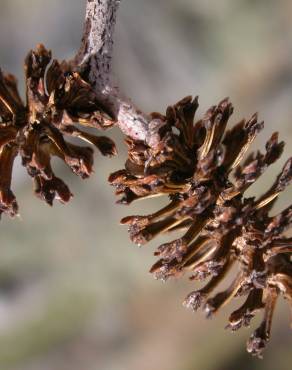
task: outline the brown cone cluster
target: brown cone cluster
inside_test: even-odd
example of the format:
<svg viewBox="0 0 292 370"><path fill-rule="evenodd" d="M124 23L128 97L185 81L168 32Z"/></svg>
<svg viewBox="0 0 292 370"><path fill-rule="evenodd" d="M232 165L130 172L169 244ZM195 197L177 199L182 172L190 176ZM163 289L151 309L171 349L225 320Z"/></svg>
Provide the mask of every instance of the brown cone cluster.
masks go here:
<svg viewBox="0 0 292 370"><path fill-rule="evenodd" d="M51 157L56 156L66 163L74 172L82 178L87 178L93 172L93 149L88 146L80 146L66 140L65 137L74 137L82 140L98 148L103 155L110 156L116 153L115 145L109 138L102 136L96 136L82 130L75 125L104 129L114 124L112 119L99 102L96 95L90 85L82 79L78 73L72 71L70 66L67 62L60 63L51 57L51 52L45 49L43 45L38 45L35 51L31 51L28 55L25 62L26 90L26 104L23 103L18 93L16 80L14 76L0 71L0 213L5 213L13 216L18 213L18 206L14 195L11 189L11 180L14 160L17 155L21 155L22 163L26 168L29 175L33 178L35 194L52 206L54 198L64 203L69 201L72 195L66 184L54 174L51 165Z"/></svg>
<svg viewBox="0 0 292 370"><path fill-rule="evenodd" d="M226 99L209 109L200 121L194 122L194 118L198 105L198 98L187 97L168 109L165 116L153 114L153 119L158 117L165 123L160 127L159 138L151 147L142 142L127 139L129 153L125 169L112 174L109 179L112 185L116 187L116 193L121 196L120 203L128 204L137 199L165 195L169 197L169 204L153 214L142 216L130 216L123 219L122 223L128 225L131 238L136 244L143 245L158 235L171 231L182 231L182 236L174 241L160 245L154 254L160 258L150 270L157 278L165 280L171 277L179 277L188 271L192 280L209 280L204 287L189 294L183 304L196 311L201 306L209 318L234 297L245 297L244 303L229 316L228 328L235 330L248 325L257 311L263 311L263 321L247 342L247 351L260 357L270 337L272 318L277 299L281 295L288 301L292 312L292 239L284 236L284 232L289 228L292 218L292 205L277 215L270 215L271 209L278 195L290 184L292 177L292 158L288 160L270 188L260 198L244 197L246 190L260 177L263 172L281 156L285 144L278 141L278 134L274 133L268 141L264 153L258 152L245 155L256 136L263 128L263 122L259 122L256 115L235 125L232 129L226 131L226 125L233 111L231 103ZM230 285L224 290L213 293L232 267L238 269Z"/></svg>

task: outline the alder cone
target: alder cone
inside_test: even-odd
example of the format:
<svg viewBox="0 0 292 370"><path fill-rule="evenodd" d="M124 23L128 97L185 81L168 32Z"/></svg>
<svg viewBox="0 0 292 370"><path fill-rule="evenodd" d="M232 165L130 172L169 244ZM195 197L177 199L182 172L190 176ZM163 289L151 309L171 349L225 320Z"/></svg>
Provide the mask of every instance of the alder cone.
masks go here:
<svg viewBox="0 0 292 370"><path fill-rule="evenodd" d="M131 240L141 246L160 234L172 231L182 231L182 236L168 243L160 245L154 254L160 258L150 270L156 278L165 280L171 277L178 277L187 272L191 274L190 279L195 280L209 279L204 287L189 293L183 304L196 311L201 306L209 318L233 298L241 296L247 297L242 306L230 315L227 327L234 331L243 326L248 326L256 311L263 311L263 320L260 326L251 336L247 344L247 350L260 358L270 335L273 312L277 299L281 295L289 302L292 312L292 240L283 234L291 225L292 205L277 215L270 215L272 207L278 195L290 184L292 176L292 158L288 160L270 188L260 197L243 197L246 190L260 177L263 172L281 156L285 144L278 141L278 134L274 133L267 142L265 153L258 152L245 156L256 135L263 129L263 122L259 122L255 114L248 120L243 120L226 132L226 125L233 111L232 105L227 98L209 109L200 121L194 122L194 118L198 105L198 98L187 97L170 107L164 116L153 112L152 119L158 118L163 121L159 133L159 140L149 147L144 142L127 139L128 157L125 168L112 174L109 179L110 183L116 187L116 194L121 196L119 203L128 204L137 199L165 195L169 196L169 205L152 214L126 217L120 222L128 225ZM237 265L237 272L230 286L222 292L212 293L234 265Z"/></svg>
<svg viewBox="0 0 292 370"><path fill-rule="evenodd" d="M14 159L17 155L21 156L23 166L25 166L29 175L33 178L35 194L52 206L54 198L63 203L68 202L72 195L67 185L53 173L50 161L52 156L58 157L68 165L72 171L82 178L88 178L93 171L93 148L86 146L80 146L67 141L64 137L75 137L93 145L105 156L110 156L116 153L115 146L111 139L103 136L97 136L79 129L74 123L87 127L102 129L112 126L114 122L112 118L99 101L91 86L76 72L72 70L70 64L65 62L59 63L44 46L40 44L35 51L30 51L26 58L25 65L26 89L26 104L23 103L18 93L16 80L14 76L0 72L0 214L5 213L11 216L18 215L18 206L15 197L11 189L11 182Z"/></svg>

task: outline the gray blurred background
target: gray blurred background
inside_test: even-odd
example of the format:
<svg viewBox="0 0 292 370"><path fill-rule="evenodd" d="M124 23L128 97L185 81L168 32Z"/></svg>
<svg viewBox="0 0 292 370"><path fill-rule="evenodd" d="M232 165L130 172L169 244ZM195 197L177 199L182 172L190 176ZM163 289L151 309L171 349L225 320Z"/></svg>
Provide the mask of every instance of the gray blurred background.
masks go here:
<svg viewBox="0 0 292 370"><path fill-rule="evenodd" d="M140 249L129 242L126 230L119 225L119 219L126 214L145 213L160 207L159 201L142 203L126 208L114 204L113 191L106 182L109 172L122 167L126 155L122 137L116 129L109 134L118 142L120 156L110 160L96 157L95 174L89 180L81 181L58 163L56 172L67 180L75 196L69 205L50 208L33 196L30 182L19 162L14 171L13 189L17 196L21 212L21 218L13 220L3 217L1 224L0 275L0 370L229 370L233 369L282 370L291 369L291 331L289 327L289 312L284 301L278 305L273 326L273 335L263 361L255 360L245 353L245 342L252 329L243 329L235 335L223 329L232 307L228 307L213 320L207 322L200 313L195 315L183 308L181 302L188 292L194 289L194 284L186 278L164 284L153 279L147 271L154 260L153 249L162 239ZM200 95L200 113L226 96L230 97L235 107L233 123L258 111L266 124L266 128L253 145L262 148L272 131L279 130L286 143L286 153L250 191L255 194L267 187L291 152L292 134L291 118L292 114L292 2L288 0L122 0L116 31L115 56L114 68L117 82L122 89L144 111L165 111L166 106L189 94ZM54 57L62 59L71 57L79 47L86 0L1 0L0 15L0 64L3 69L17 75L23 95L23 61L27 52L40 41L53 50ZM291 198L291 188L280 198L278 208L284 207Z"/></svg>

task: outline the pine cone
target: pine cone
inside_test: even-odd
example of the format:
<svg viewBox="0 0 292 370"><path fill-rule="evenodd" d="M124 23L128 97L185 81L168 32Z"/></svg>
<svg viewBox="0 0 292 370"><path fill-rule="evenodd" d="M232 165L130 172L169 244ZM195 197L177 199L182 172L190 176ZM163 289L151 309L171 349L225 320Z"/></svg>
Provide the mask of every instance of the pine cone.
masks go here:
<svg viewBox="0 0 292 370"><path fill-rule="evenodd" d="M38 45L36 50L29 53L25 62L26 84L26 105L24 105L17 91L17 83L14 76L0 72L0 144L1 148L0 157L0 214L4 212L14 217L18 212L18 207L15 196L11 190L11 179L14 159L19 154L28 173L34 181L36 195L51 205L55 198L64 203L69 201L72 195L66 184L59 178L55 176L50 163L52 156L57 156L62 160L78 175L82 178L87 178L92 173L93 159L93 151L91 147L79 146L65 141L64 136L76 137L96 146L103 155L110 156L116 153L115 145L108 137L96 136L78 129L73 123L78 123L83 126L101 129L109 127L113 124L113 120L99 102L96 95L90 85L82 79L78 73L72 71L69 64L65 62L59 64L57 60L52 59L51 52L45 49L43 45Z"/></svg>
<svg viewBox="0 0 292 370"><path fill-rule="evenodd" d="M191 292L184 301L184 305L196 311L201 306L209 318L234 297L246 295L246 302L230 316L228 328L236 330L243 326L248 326L255 313L260 310L264 310L264 319L247 343L247 351L260 357L270 335L272 317L277 297L281 295L288 300L292 310L292 265L291 261L292 239L282 235L290 225L292 217L292 205L275 217L268 215L278 195L292 180L292 159L290 158L270 189L257 199L243 197L244 193L260 176L263 172L281 156L284 146L284 142L278 142L278 134L274 133L266 144L266 153L251 153L240 166L244 156L256 136L263 128L263 122L259 122L256 115L235 125L231 130L225 132L227 123L234 109L227 98L209 109L201 120L194 124L194 116L198 106L198 98L187 97L168 109L165 116L153 113L153 120L158 117L164 122L159 131L159 140L149 146L144 143L127 139L129 151L125 169L112 174L108 180L116 187L116 194L121 195L120 203L128 204L137 199L163 195L168 195L170 201L168 205L155 213L145 216L131 216L124 218L121 222L128 225L131 239L139 245L145 244L159 234L171 231L185 231L181 237L171 242L160 245L154 254L161 257L150 270L156 278L165 280L171 277L178 277L189 271L193 280L202 280L209 278L208 283L201 289ZM212 296L214 290L235 264L238 271L232 283L227 289Z"/></svg>

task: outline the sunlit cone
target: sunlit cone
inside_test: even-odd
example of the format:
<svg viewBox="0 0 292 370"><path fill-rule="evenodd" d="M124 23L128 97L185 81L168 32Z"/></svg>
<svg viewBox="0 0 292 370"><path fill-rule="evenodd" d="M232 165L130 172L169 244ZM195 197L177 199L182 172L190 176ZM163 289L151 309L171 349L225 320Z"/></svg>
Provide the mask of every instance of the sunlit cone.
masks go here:
<svg viewBox="0 0 292 370"><path fill-rule="evenodd" d="M265 314L260 327L256 330L247 343L248 351L260 357L269 338L274 307L280 294L287 299L292 311L292 239L283 235L291 223L292 205L278 215L270 216L270 211L278 195L290 184L292 176L292 158L288 160L272 186L259 199L243 197L244 192L260 177L263 172L281 156L285 144L278 141L278 134L274 133L267 142L265 153L251 153L244 159L246 153L256 136L263 128L263 122L258 122L257 115L252 116L249 120L243 120L226 132L226 125L233 111L232 105L227 98L209 109L200 121L194 123L194 117L198 104L197 98L187 97L168 109L165 116L153 114L153 119L158 117L165 123L160 126L159 139L149 146L144 143L127 139L129 151L125 169L111 174L109 181L116 189L116 194L121 196L119 203L128 204L137 199L165 195L169 197L170 203L162 209L150 215L124 217L122 223L128 225L131 239L139 245L145 244L158 235L171 231L182 231L182 236L174 241L160 245L154 254L161 258L150 269L156 278L165 280L171 277L178 277L188 272L193 280L209 279L206 285L201 289L191 292L184 301L184 305L196 311L201 306L209 318L236 296L246 296L246 302L230 316L228 326L232 330L236 330L243 326L248 326L255 313L261 309ZM238 271L231 284L227 289L214 295L214 291L235 264Z"/></svg>
<svg viewBox="0 0 292 370"><path fill-rule="evenodd" d="M55 198L64 203L69 201L72 195L66 184L59 178L55 176L50 163L52 155L58 157L62 160L78 175L82 178L87 178L92 173L93 159L93 148L86 146L80 146L66 141L65 137L75 137L94 145L103 155L110 156L116 153L115 144L107 137L93 135L78 128L74 123L84 126L101 129L109 127L114 123L112 119L98 100L96 95L90 85L81 78L78 73L71 71L69 64L65 62L61 63L51 57L51 52L45 49L43 45L38 45L35 51L31 51L28 55L25 62L26 86L26 106L22 101L18 93L16 80L14 76L0 72L0 213L5 213L13 216L18 213L18 206L14 195L11 189L11 182L14 159L17 155L21 156L23 164L34 181L35 194L51 205Z"/></svg>

